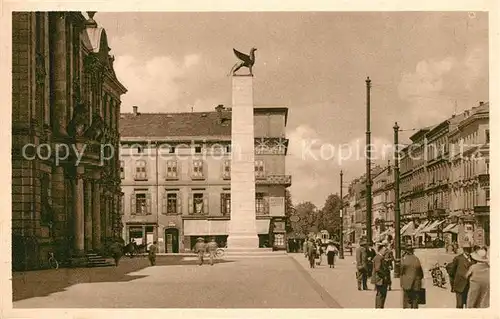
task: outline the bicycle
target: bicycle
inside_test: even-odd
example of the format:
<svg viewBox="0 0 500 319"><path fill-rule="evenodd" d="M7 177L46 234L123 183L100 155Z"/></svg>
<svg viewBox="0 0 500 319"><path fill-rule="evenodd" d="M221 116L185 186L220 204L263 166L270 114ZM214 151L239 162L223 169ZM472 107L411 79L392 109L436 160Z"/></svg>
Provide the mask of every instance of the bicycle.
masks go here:
<svg viewBox="0 0 500 319"><path fill-rule="evenodd" d="M446 263L444 266L439 265L439 263L437 263L429 270L431 274L433 282L433 285L441 288L445 288L444 287L446 283L446 279L442 270L441 271L441 267L446 267Z"/></svg>
<svg viewBox="0 0 500 319"><path fill-rule="evenodd" d="M55 257L53 252L49 252L48 255L49 255L48 262L50 267L54 269L58 269L59 267L59 263Z"/></svg>
<svg viewBox="0 0 500 319"><path fill-rule="evenodd" d="M222 258L224 256L225 252L223 248L217 248L216 252L215 256L216 254L216 258Z"/></svg>

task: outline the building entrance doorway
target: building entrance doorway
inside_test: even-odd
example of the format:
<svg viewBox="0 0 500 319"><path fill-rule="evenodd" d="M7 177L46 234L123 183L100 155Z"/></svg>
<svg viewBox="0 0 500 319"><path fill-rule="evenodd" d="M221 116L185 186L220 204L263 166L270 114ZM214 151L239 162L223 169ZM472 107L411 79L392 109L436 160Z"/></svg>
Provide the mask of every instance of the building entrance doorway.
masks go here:
<svg viewBox="0 0 500 319"><path fill-rule="evenodd" d="M179 233L178 229L172 228L167 228L169 229L165 229L165 252L168 253L179 253Z"/></svg>

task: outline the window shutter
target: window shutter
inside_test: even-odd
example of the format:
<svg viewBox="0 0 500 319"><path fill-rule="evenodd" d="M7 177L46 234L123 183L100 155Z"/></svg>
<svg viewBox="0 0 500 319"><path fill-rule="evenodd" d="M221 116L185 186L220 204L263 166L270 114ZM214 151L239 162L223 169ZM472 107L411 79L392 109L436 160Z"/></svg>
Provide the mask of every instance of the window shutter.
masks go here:
<svg viewBox="0 0 500 319"><path fill-rule="evenodd" d="M176 161L176 169L177 175L175 175L179 178L180 178L182 165L180 164L183 162L179 161Z"/></svg>
<svg viewBox="0 0 500 319"><path fill-rule="evenodd" d="M225 179L223 178L225 178L226 171L225 173L226 162L224 159L221 163L222 167L221 165L221 178Z"/></svg>
<svg viewBox="0 0 500 319"><path fill-rule="evenodd" d="M194 175L194 170L195 160L193 160L192 159L191 164L189 167L189 174L192 178Z"/></svg>
<svg viewBox="0 0 500 319"><path fill-rule="evenodd" d="M168 194L167 192L163 192L162 205L162 214L166 214L168 213L167 208L167 204Z"/></svg>
<svg viewBox="0 0 500 319"><path fill-rule="evenodd" d="M178 192L177 195L177 214L183 215L182 214L182 196L181 198L182 193L180 192Z"/></svg>
<svg viewBox="0 0 500 319"><path fill-rule="evenodd" d="M209 211L208 202L208 198L209 194L208 193L204 193L203 200L203 214L208 215Z"/></svg>
<svg viewBox="0 0 500 319"><path fill-rule="evenodd" d="M136 213L136 198L135 193L132 193L131 196L130 213L131 215L135 215Z"/></svg>
<svg viewBox="0 0 500 319"><path fill-rule="evenodd" d="M146 193L146 215L148 215L152 214L151 209L152 208L151 205L151 195L148 191L148 193Z"/></svg>
<svg viewBox="0 0 500 319"><path fill-rule="evenodd" d="M221 213L223 215L227 214L226 213L225 198L225 193L221 193L220 196Z"/></svg>
<svg viewBox="0 0 500 319"><path fill-rule="evenodd" d="M206 176L208 172L207 166L208 166L207 162L203 160L202 159L200 165L202 172L201 170L201 175L203 178L207 178L207 176Z"/></svg>
<svg viewBox="0 0 500 319"><path fill-rule="evenodd" d="M148 168L146 164L146 161L143 161L143 178L146 179L147 179L148 173Z"/></svg>
<svg viewBox="0 0 500 319"><path fill-rule="evenodd" d="M188 214L191 215L193 214L193 194L191 193L190 195L189 193L188 209Z"/></svg>

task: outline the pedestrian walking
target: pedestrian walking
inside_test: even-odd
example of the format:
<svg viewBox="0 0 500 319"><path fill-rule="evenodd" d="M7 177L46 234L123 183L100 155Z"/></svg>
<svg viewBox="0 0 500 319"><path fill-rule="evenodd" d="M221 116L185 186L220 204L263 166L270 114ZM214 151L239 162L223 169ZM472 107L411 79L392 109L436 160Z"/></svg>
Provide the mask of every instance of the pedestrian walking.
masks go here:
<svg viewBox="0 0 500 319"><path fill-rule="evenodd" d="M115 262L115 266L118 266L120 260L123 255L124 247L121 242L122 241L124 241L120 238L121 239L116 239L111 243L110 248L109 247L112 256Z"/></svg>
<svg viewBox="0 0 500 319"><path fill-rule="evenodd" d="M385 259L386 247L383 245L379 245L377 248L378 251L376 255L373 259L373 271L371 279L373 285L375 285L376 291L375 304L375 308L379 308L383 309L385 305L385 301L386 299L388 286L390 279L390 272L387 263Z"/></svg>
<svg viewBox="0 0 500 319"><path fill-rule="evenodd" d="M149 248L148 256L151 266L155 266L156 262L156 257L158 248L156 247L157 243L155 240L152 245Z"/></svg>
<svg viewBox="0 0 500 319"><path fill-rule="evenodd" d="M303 252L306 259L308 258L308 242L309 242L308 240L304 240L303 245Z"/></svg>
<svg viewBox="0 0 500 319"><path fill-rule="evenodd" d="M212 265L213 266L216 253L218 246L216 242L214 237L212 237L210 242L208 243L207 247L208 253L209 251L210 265Z"/></svg>
<svg viewBox="0 0 500 319"><path fill-rule="evenodd" d="M203 265L203 261L204 255L206 251L206 246L204 240L204 238L200 237L198 239L197 237L197 242L194 247L194 251L197 255L198 259L198 263L200 266Z"/></svg>
<svg viewBox="0 0 500 319"><path fill-rule="evenodd" d="M418 308L419 300L419 293L422 288L423 270L420 261L418 257L414 255L414 251L412 245L408 245L404 248L406 253L404 257L401 262L401 267L400 284L403 291L403 308Z"/></svg>
<svg viewBox="0 0 500 319"><path fill-rule="evenodd" d="M467 297L469 289L469 283L466 276L469 269L473 262L470 256L471 248L470 244L467 241L462 247L463 253L454 257L453 261L446 266L446 269L450 277L451 291L456 293L456 308L462 308L466 307L467 303Z"/></svg>
<svg viewBox="0 0 500 319"><path fill-rule="evenodd" d="M314 261L315 263L316 248L314 243L314 239L310 238L307 245L307 252L310 265L310 268L315 268L315 266Z"/></svg>
<svg viewBox="0 0 500 319"><path fill-rule="evenodd" d="M326 249L327 257L328 264L330 268L334 268L335 255L338 253L338 249L337 248L334 244L332 240L330 240Z"/></svg>
<svg viewBox="0 0 500 319"><path fill-rule="evenodd" d="M357 247L356 252L356 264L357 270L356 274L358 290L368 290L367 285L368 266L367 255L367 243L365 239L361 239L359 243L359 247Z"/></svg>
<svg viewBox="0 0 500 319"><path fill-rule="evenodd" d="M318 266L321 265L322 261L322 257L324 253L324 252L321 241L317 241L316 248L317 246L317 249L316 256L318 260L317 263Z"/></svg>
<svg viewBox="0 0 500 319"><path fill-rule="evenodd" d="M394 256L392 247L388 241L385 241L381 243L386 247L386 251L385 256L384 256L390 272L394 269ZM390 291L392 288L392 280L390 275L389 277L389 281L388 290Z"/></svg>
<svg viewBox="0 0 500 319"><path fill-rule="evenodd" d="M471 254L471 257L476 263L470 266L466 276L469 280L470 287L467 298L467 308L489 308L490 288L490 268L487 255L487 251L483 249L479 249Z"/></svg>
<svg viewBox="0 0 500 319"><path fill-rule="evenodd" d="M373 270L373 260L377 253L374 248L373 249L374 244L373 242L369 242L367 248L367 272L369 275L372 274Z"/></svg>

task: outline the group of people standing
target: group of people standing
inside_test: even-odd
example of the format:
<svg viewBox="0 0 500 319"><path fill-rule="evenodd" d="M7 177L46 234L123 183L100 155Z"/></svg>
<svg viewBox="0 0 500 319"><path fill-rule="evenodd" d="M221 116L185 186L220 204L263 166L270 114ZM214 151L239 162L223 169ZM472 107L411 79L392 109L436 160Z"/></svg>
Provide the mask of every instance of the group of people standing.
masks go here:
<svg viewBox="0 0 500 319"><path fill-rule="evenodd" d="M445 266L450 278L451 289L456 295L456 308L489 308L489 281L489 264L486 248L477 247L473 248L464 244L462 253L454 258L452 262ZM375 301L375 308L384 308L387 292L392 287L391 272L395 268L393 250L393 245L389 242L383 242L375 245L362 239L356 251L357 282L358 290L368 290L367 281L371 277L371 282L375 287L376 292ZM422 283L424 278L422 266L418 257L414 255L414 247L410 244L406 244L403 248L403 254L400 266L400 284L403 294L403 308L418 308L420 303L425 303L425 290Z"/></svg>
<svg viewBox="0 0 500 319"><path fill-rule="evenodd" d="M303 246L304 256L309 260L310 268L315 268L315 265L321 265L324 253L327 257L327 262L330 268L335 268L335 256L338 255L338 249L332 240L328 241L325 249L321 239L315 241L312 237L309 240L304 242Z"/></svg>
<svg viewBox="0 0 500 319"><path fill-rule="evenodd" d="M456 295L456 308L489 308L490 282L490 267L487 252L487 248L477 246L473 248L468 243L461 247L463 252L455 257L452 262L446 265L446 269L450 278L451 289Z"/></svg>
<svg viewBox="0 0 500 319"><path fill-rule="evenodd" d="M203 265L204 261L204 256L207 252L209 255L209 260L211 266L212 264L213 267L215 257L218 247L218 246L214 237L212 237L208 243L205 243L205 242L204 238L200 237L199 236L193 250L197 254L198 262L199 266Z"/></svg>

